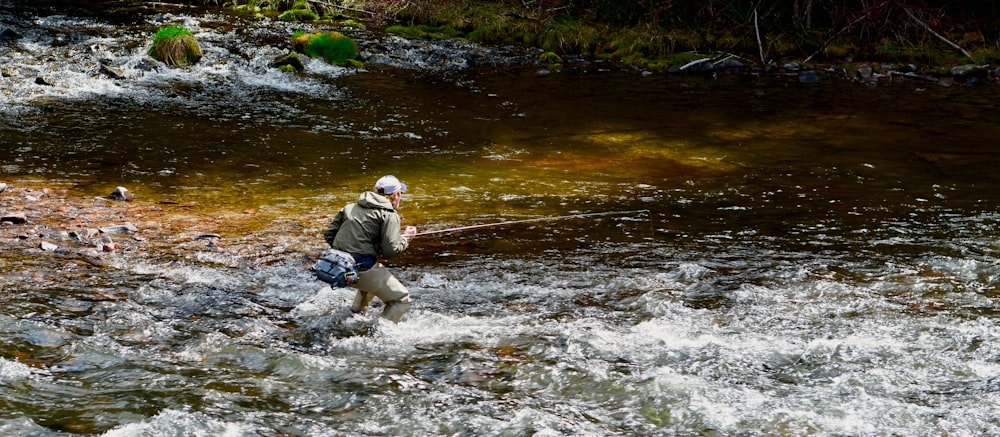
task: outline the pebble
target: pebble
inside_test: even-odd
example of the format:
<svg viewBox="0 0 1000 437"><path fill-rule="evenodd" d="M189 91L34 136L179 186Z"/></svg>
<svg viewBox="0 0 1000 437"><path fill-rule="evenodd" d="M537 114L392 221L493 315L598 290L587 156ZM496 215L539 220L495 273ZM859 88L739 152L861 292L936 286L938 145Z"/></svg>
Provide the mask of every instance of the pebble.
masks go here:
<svg viewBox="0 0 1000 437"><path fill-rule="evenodd" d="M104 252L113 252L118 250L122 247L118 243L114 241L109 237L106 236L101 238L100 249Z"/></svg>

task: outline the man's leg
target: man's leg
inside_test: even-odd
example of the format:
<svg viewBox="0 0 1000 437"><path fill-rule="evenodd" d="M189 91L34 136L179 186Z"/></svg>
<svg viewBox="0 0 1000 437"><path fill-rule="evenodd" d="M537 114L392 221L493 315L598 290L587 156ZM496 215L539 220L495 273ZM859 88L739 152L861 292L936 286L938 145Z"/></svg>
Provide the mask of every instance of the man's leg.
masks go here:
<svg viewBox="0 0 1000 437"><path fill-rule="evenodd" d="M371 301L374 297L374 294L358 289L353 303L351 307L351 311L355 313L365 313Z"/></svg>
<svg viewBox="0 0 1000 437"><path fill-rule="evenodd" d="M393 301L386 304L381 317L394 322L399 323L404 314L407 312L411 304L409 297L405 297L405 301L401 300Z"/></svg>
<svg viewBox="0 0 1000 437"><path fill-rule="evenodd" d="M383 265L379 264L366 271L360 273L358 282L354 287L369 293L369 302L371 294L376 296L386 304L381 317L398 323L407 311L410 305L410 299L408 289L389 272Z"/></svg>

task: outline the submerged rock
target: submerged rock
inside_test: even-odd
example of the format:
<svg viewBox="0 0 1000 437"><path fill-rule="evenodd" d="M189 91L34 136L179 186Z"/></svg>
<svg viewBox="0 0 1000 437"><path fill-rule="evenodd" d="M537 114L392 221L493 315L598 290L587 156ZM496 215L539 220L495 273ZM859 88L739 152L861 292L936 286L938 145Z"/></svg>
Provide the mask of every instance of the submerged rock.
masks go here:
<svg viewBox="0 0 1000 437"><path fill-rule="evenodd" d="M109 197L109 198L113 200L128 201L134 199L134 194L124 187L118 186L120 187L116 187Z"/></svg>
<svg viewBox="0 0 1000 437"><path fill-rule="evenodd" d="M112 234L133 233L138 231L137 227L131 223L126 223L121 225L117 225L99 228L99 232L103 234Z"/></svg>
<svg viewBox="0 0 1000 437"><path fill-rule="evenodd" d="M89 241L89 240L98 236L100 231L96 229L91 228L87 228L79 231L73 231L69 232L68 236L76 241L83 242Z"/></svg>
<svg viewBox="0 0 1000 437"><path fill-rule="evenodd" d="M0 222L12 224L23 224L27 222L27 216L20 214L16 214L14 215L5 215L0 218Z"/></svg>
<svg viewBox="0 0 1000 437"><path fill-rule="evenodd" d="M111 67L103 63L101 63L98 70L99 73L112 79L118 80L125 79L124 73L119 69Z"/></svg>
<svg viewBox="0 0 1000 437"><path fill-rule="evenodd" d="M801 83L813 83L822 81L823 77L814 71L803 71L798 74L798 81Z"/></svg>
<svg viewBox="0 0 1000 437"><path fill-rule="evenodd" d="M13 41L21 39L23 37L19 33L11 29L7 28L0 31L0 41Z"/></svg>

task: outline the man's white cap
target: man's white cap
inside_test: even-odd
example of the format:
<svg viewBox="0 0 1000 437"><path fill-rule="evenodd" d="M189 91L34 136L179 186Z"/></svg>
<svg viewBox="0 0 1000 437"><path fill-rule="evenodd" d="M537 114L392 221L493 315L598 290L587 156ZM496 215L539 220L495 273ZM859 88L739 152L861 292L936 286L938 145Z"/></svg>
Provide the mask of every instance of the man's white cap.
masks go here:
<svg viewBox="0 0 1000 437"><path fill-rule="evenodd" d="M398 191L406 192L407 188L406 185L401 182L393 175L386 175L378 180L375 185L376 193L388 195L396 193Z"/></svg>

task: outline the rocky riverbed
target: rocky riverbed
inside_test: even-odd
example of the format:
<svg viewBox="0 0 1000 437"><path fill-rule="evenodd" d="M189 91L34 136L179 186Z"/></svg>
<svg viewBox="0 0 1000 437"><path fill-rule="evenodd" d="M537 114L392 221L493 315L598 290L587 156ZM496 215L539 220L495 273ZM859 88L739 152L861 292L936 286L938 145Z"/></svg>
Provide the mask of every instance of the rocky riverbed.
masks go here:
<svg viewBox="0 0 1000 437"><path fill-rule="evenodd" d="M160 262L189 259L238 267L242 267L301 260L305 266L317 253L322 224L331 217L323 215L305 222L294 218L285 219L253 209L236 212L209 211L194 202L159 201L135 197L125 200L112 193L107 196L89 197L61 185L53 185L38 181L22 181L14 183L0 183L0 244L19 255L3 257L2 263L13 263L30 258L60 262L64 260L89 267L103 268L113 266L123 258L150 258Z"/></svg>

